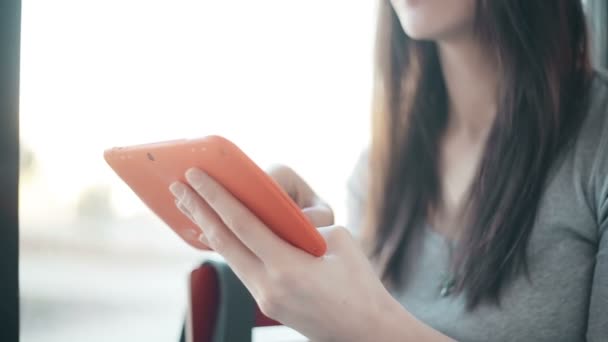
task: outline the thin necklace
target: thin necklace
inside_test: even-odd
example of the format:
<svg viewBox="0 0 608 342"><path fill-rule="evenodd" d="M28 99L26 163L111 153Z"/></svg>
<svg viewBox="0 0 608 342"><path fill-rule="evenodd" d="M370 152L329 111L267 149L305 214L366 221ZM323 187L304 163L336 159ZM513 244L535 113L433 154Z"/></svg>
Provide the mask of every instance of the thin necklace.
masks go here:
<svg viewBox="0 0 608 342"><path fill-rule="evenodd" d="M452 292L456 283L456 277L453 271L451 266L448 266L448 270L441 273L441 277L439 289L439 293L441 297L445 297L449 296ZM448 265L452 265L451 264L453 257L454 246L453 246L452 242L445 238L445 242L448 248Z"/></svg>

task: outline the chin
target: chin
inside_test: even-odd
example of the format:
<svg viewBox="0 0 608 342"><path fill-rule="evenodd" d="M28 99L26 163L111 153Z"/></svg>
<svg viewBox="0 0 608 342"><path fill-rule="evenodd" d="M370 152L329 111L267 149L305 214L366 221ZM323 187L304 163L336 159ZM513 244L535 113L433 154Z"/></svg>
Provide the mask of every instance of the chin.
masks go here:
<svg viewBox="0 0 608 342"><path fill-rule="evenodd" d="M407 36L415 40L428 40L435 41L440 39L443 35L441 31L430 30L426 28L410 27L403 26L404 30Z"/></svg>
<svg viewBox="0 0 608 342"><path fill-rule="evenodd" d="M436 20L432 20L433 16L429 17L418 13L406 12L398 16L405 33L411 38L417 40L436 40L445 35L450 29L449 25L445 25L446 23L439 22Z"/></svg>
<svg viewBox="0 0 608 342"><path fill-rule="evenodd" d="M469 31L473 27L476 0L390 0L390 1L405 32L411 38L417 40L431 40L435 41L454 36Z"/></svg>
<svg viewBox="0 0 608 342"><path fill-rule="evenodd" d="M407 36L415 40L434 41L438 42L443 41L457 40L462 37L471 35L473 32L473 27L472 23L463 23L459 25L451 25L447 26L437 25L429 25L432 23L424 22L417 22L413 20L407 21L402 21L402 26Z"/></svg>

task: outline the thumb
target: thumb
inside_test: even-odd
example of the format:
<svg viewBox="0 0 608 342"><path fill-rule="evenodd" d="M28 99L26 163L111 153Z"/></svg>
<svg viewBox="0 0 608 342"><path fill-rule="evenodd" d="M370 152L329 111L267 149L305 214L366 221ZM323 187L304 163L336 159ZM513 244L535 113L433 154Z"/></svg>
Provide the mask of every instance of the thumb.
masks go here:
<svg viewBox="0 0 608 342"><path fill-rule="evenodd" d="M313 206L304 208L302 210L303 213L315 227L323 227L330 226L334 224L334 219L333 212L330 207L324 204L318 204Z"/></svg>

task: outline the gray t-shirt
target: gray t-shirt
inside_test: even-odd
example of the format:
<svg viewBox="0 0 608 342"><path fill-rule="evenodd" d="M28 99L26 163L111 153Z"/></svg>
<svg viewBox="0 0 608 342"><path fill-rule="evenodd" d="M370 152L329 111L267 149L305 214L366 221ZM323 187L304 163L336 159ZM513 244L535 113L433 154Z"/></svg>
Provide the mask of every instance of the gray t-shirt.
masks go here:
<svg viewBox="0 0 608 342"><path fill-rule="evenodd" d="M590 109L573 147L564 151L565 155L555 167L541 202L536 223L531 234L529 246L529 280L523 275L505 288L501 298L501 307L485 304L472 312L464 310L464 296L455 294L442 297L441 290L448 267L452 242L427 227L422 227L409 242L404 264L407 279L402 287L394 291L393 295L405 308L419 319L445 334L460 341L569 341L608 342L608 78L597 73L592 84ZM368 162L364 152L349 181L349 217L347 226L356 235L364 219L362 215L366 200Z"/></svg>

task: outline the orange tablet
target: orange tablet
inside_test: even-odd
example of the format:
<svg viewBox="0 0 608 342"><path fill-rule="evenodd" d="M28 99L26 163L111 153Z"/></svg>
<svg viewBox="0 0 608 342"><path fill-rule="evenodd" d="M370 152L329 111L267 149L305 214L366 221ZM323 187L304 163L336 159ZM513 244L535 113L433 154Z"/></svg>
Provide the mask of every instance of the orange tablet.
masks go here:
<svg viewBox="0 0 608 342"><path fill-rule="evenodd" d="M176 208L174 197L168 189L171 183L179 180L186 183L185 173L189 168L196 167L204 171L221 184L247 207L277 235L293 245L315 256L322 256L326 250L325 241L313 225L303 214L301 210L270 176L261 169L233 143L221 136L210 136L199 139L171 141L125 147L116 147L105 151L104 158L111 167L145 204L184 240L192 246L199 249L210 249L199 241L200 230Z"/></svg>

